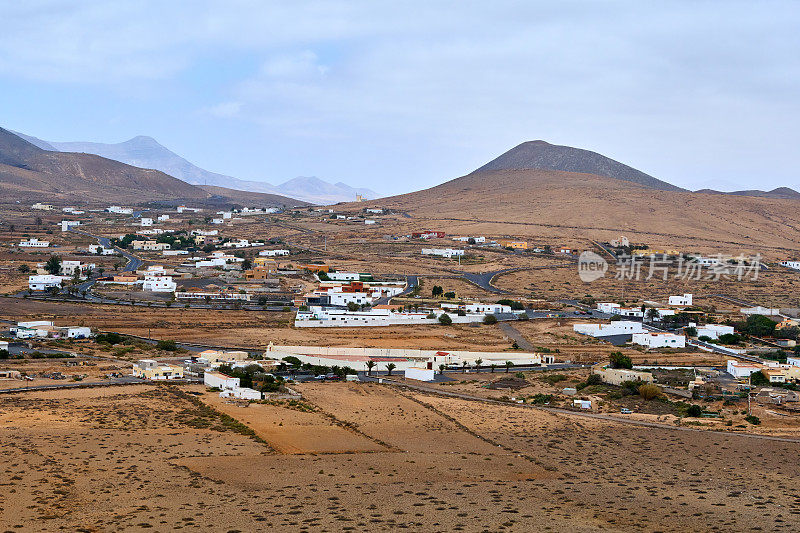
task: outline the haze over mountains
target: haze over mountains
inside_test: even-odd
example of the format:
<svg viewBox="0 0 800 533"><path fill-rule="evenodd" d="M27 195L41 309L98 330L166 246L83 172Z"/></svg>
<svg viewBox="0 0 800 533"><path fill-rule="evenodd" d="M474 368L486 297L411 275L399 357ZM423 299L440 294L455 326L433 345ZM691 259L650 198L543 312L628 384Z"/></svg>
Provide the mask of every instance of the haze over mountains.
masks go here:
<svg viewBox="0 0 800 533"><path fill-rule="evenodd" d="M369 199L378 198L378 194L367 188L353 188L342 182L332 184L315 177L298 177L287 181L276 186L263 182L243 180L227 175L211 172L197 166L163 146L150 136L138 136L124 142L111 144L90 142L54 142L15 132L21 137L44 150L65 152L90 153L138 167L156 169L191 184L202 186L206 185L239 190L281 195L317 204L328 204L353 201L358 193Z"/></svg>
<svg viewBox="0 0 800 533"><path fill-rule="evenodd" d="M64 201L82 205L91 202L139 204L143 202L172 200L220 203L240 203L228 197L208 192L158 170L141 168L92 154L63 152L46 150L27 141L10 131L0 128L0 197L4 201L28 200L49 202ZM250 193L251 197L245 205L256 206L306 205L306 203L282 196L270 194Z"/></svg>

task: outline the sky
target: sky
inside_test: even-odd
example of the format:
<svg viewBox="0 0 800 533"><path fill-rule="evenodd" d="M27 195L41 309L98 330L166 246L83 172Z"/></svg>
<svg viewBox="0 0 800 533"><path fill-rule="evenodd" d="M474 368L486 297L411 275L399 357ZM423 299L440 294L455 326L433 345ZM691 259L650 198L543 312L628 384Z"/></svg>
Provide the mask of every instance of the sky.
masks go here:
<svg viewBox="0 0 800 533"><path fill-rule="evenodd" d="M0 2L0 126L52 141L118 142L146 134L204 169L246 179L278 183L297 176L313 176L394 195L425 188L468 173L521 142L537 139L596 151L664 180L689 189L800 188L800 2L612 1L325 1L54 1Z"/></svg>

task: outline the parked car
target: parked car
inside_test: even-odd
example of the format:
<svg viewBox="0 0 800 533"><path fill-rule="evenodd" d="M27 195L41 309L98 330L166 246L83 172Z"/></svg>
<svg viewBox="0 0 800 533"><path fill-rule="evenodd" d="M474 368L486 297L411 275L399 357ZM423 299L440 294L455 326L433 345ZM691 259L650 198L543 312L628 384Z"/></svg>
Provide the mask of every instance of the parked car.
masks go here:
<svg viewBox="0 0 800 533"><path fill-rule="evenodd" d="M628 408L621 408L621 414L632 414L632 410Z"/></svg>

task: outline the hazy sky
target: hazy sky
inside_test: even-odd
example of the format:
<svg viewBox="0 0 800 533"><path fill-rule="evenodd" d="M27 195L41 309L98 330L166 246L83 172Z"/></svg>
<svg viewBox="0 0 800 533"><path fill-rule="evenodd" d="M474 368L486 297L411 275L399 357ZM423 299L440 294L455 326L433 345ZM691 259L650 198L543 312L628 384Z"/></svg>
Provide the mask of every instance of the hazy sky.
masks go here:
<svg viewBox="0 0 800 533"><path fill-rule="evenodd" d="M0 3L0 125L48 140L118 142L140 134L153 136L167 147L207 170L275 183L303 174L365 187L389 194L427 187L467 173L522 141L537 139L594 150L682 187L753 188L800 187L800 2L664 2L404 1L324 2L210 1L182 2L146 1L70 2L26 0Z"/></svg>

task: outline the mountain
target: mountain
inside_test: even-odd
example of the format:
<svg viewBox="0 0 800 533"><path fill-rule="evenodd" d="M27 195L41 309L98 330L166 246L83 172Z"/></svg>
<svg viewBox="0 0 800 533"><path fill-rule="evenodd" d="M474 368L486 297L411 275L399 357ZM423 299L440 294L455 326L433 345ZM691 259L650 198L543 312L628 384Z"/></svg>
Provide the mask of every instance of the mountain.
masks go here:
<svg viewBox="0 0 800 533"><path fill-rule="evenodd" d="M0 128L0 190L7 199L14 199L35 197L41 200L52 200L70 198L85 200L117 199L121 201L142 202L144 192L148 198L156 199L171 198L204 199L209 195L200 189L156 170L143 169L94 155L48 151L32 144L7 130Z"/></svg>
<svg viewBox="0 0 800 533"><path fill-rule="evenodd" d="M377 193L368 189L357 189L340 182L332 184L317 178L298 177L276 186L263 182L243 180L230 176L208 171L197 166L165 147L149 136L138 136L124 142L111 144L91 142L59 142L45 141L38 138L15 132L19 136L44 150L93 154L139 167L156 169L193 185L207 185L239 190L287 196L307 202L319 204L330 204L355 200L356 194L361 194L366 198L373 199L378 197Z"/></svg>
<svg viewBox="0 0 800 533"><path fill-rule="evenodd" d="M551 144L541 140L525 142L511 149L475 171L479 172L509 170L548 170L598 175L639 184L650 189L680 191L684 189L660 180L624 164L592 151L565 146Z"/></svg>
<svg viewBox="0 0 800 533"><path fill-rule="evenodd" d="M310 205L310 203L280 195L238 190L222 187L210 185L198 185L197 187L212 195L212 199L220 198L232 203L244 206L251 206L302 207Z"/></svg>
<svg viewBox="0 0 800 533"><path fill-rule="evenodd" d="M786 199L800 199L800 192L797 191L788 187L779 187L770 191L754 190L745 190L728 192L718 191L711 189L703 189L696 191L696 193L711 194L718 194L767 198Z"/></svg>
<svg viewBox="0 0 800 533"><path fill-rule="evenodd" d="M786 198L767 198L724 194L714 195L650 186L627 179L596 174L544 169L478 170L429 189L349 206L356 211L370 206L401 210L408 218L408 229L441 229L456 235L508 235L526 239L538 244L564 245L586 249L587 239L608 240L623 234L636 242L646 243L652 247L718 253L726 249L736 253L762 253L779 248L781 256L796 248L800 238L798 216L800 201ZM497 160L481 169L493 166L523 166L508 159Z"/></svg>
<svg viewBox="0 0 800 533"><path fill-rule="evenodd" d="M83 205L91 203L126 203L133 204L169 201L219 204L224 203L258 206L307 205L294 199L273 195L263 195L226 190L211 193L157 170L144 169L93 154L62 152L43 149L41 140L34 139L40 147L7 130L0 128L0 201L43 201L56 203L67 202Z"/></svg>

